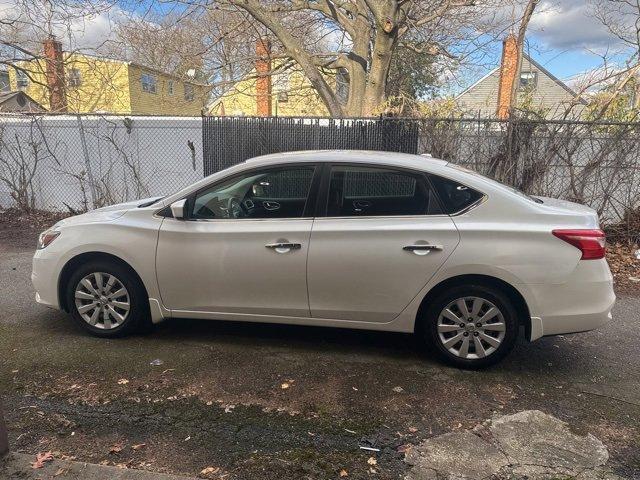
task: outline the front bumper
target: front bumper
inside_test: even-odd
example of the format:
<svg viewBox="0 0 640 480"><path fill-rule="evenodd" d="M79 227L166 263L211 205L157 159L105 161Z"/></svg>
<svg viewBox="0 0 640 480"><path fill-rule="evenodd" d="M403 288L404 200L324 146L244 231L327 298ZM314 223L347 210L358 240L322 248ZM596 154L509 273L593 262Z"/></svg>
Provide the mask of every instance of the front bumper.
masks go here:
<svg viewBox="0 0 640 480"><path fill-rule="evenodd" d="M36 292L35 297L36 302L51 308L60 309L57 284L57 262L55 258L48 258L43 255L41 250L37 250L33 258L31 280Z"/></svg>

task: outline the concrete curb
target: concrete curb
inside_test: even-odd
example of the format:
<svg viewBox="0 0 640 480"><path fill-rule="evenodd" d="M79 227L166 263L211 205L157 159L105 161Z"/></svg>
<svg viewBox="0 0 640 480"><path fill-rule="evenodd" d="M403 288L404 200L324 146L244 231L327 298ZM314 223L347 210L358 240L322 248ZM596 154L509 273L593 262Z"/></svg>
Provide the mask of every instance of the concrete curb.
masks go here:
<svg viewBox="0 0 640 480"><path fill-rule="evenodd" d="M112 466L106 466L66 460L55 460L45 463L44 467L39 469L33 469L31 465L35 460L35 456L21 453L11 453L0 460L0 478L28 480L38 480L55 478L57 480L196 480L195 477L186 477L132 469L124 469Z"/></svg>

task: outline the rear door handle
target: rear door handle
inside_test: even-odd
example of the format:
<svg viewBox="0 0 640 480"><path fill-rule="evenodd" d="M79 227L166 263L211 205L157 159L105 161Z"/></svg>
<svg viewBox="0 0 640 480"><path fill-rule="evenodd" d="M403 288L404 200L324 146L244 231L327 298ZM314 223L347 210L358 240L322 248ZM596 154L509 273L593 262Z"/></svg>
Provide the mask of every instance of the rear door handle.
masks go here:
<svg viewBox="0 0 640 480"><path fill-rule="evenodd" d="M276 243L266 244L265 247L275 250L278 253L286 253L292 250L296 250L301 249L301 243L294 243L278 242Z"/></svg>
<svg viewBox="0 0 640 480"><path fill-rule="evenodd" d="M417 255L425 255L432 251L443 251L443 245L421 244L415 244L411 245L403 246L403 250L410 251Z"/></svg>

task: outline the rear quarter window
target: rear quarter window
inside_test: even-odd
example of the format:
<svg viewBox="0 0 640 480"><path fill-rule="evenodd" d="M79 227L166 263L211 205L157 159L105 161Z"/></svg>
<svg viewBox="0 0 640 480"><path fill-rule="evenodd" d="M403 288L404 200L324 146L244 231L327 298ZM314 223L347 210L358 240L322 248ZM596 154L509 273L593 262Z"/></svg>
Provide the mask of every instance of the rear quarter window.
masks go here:
<svg viewBox="0 0 640 480"><path fill-rule="evenodd" d="M477 203L484 195L484 194L456 181L445 178L435 175L429 175L431 181L437 194L441 201L444 212L448 214L454 214L463 210Z"/></svg>

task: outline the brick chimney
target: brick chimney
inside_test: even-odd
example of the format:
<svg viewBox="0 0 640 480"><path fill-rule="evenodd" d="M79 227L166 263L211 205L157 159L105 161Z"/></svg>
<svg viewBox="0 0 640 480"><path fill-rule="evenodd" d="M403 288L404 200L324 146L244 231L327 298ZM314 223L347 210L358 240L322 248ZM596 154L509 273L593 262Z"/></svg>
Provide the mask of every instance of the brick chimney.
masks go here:
<svg viewBox="0 0 640 480"><path fill-rule="evenodd" d="M256 46L256 58L255 68L258 75L256 83L257 116L272 116L272 87L271 66L271 48L270 41L266 38L257 39Z"/></svg>
<svg viewBox="0 0 640 480"><path fill-rule="evenodd" d="M518 57L519 53L517 45L517 39L514 34L510 34L503 40L503 48L501 61L498 92L497 115L499 119L505 119L509 116L512 97L514 90L513 86L516 79L519 61Z"/></svg>
<svg viewBox="0 0 640 480"><path fill-rule="evenodd" d="M55 112L67 112L67 105L64 81L64 61L61 43L53 36L49 36L43 43L46 68L46 80L49 93L50 107L50 111Z"/></svg>

